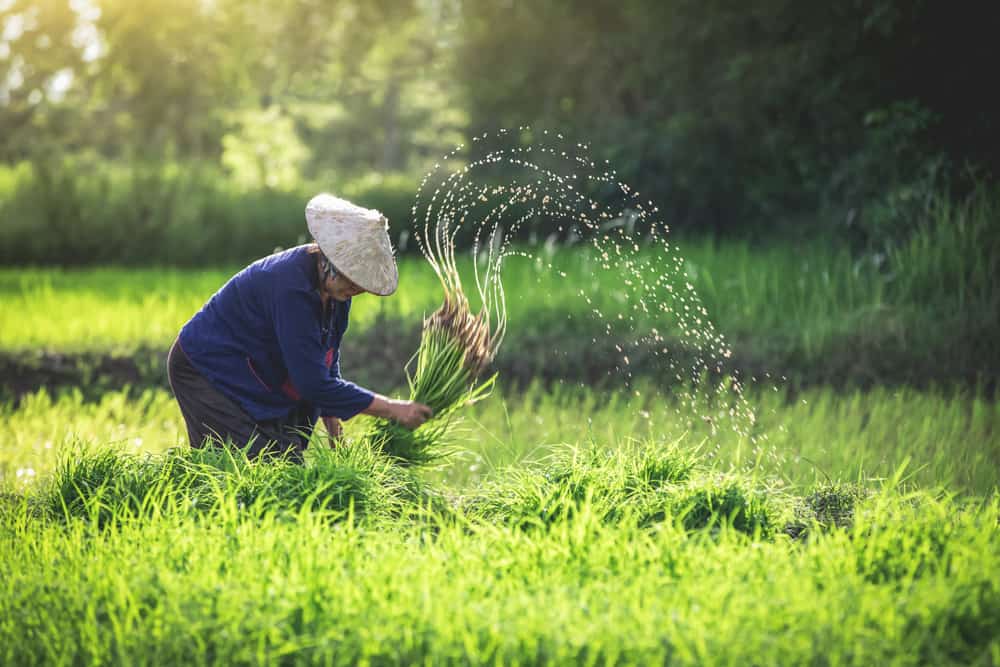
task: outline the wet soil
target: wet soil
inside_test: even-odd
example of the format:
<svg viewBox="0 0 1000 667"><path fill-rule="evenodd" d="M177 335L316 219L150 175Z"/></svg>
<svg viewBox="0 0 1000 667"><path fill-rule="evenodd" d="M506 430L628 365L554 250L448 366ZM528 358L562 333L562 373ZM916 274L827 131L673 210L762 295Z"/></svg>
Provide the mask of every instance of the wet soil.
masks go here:
<svg viewBox="0 0 1000 667"><path fill-rule="evenodd" d="M734 353L723 372L737 372L766 386L780 383L794 391L817 384L842 389L866 388L878 385L934 386L964 388L973 387L988 394L995 394L1000 373L996 361L975 367L939 363L942 355L932 351L919 356L896 354L869 341L843 340L823 356L820 363L780 354L781 342L757 340L733 341ZM537 330L526 335L508 338L495 365L506 387L514 387L535 381L580 383L596 387L621 385L623 363L617 345L629 350L629 369L635 378L650 380L661 386L676 386L678 379L663 372L662 357L655 359L649 351L630 346L628 342L592 336L588 331L573 335L564 330L547 334ZM106 391L127 388L139 391L151 387L168 387L165 366L167 349L138 349L72 354L35 351L24 353L0 351L0 399L10 401L44 388L52 392L70 388L81 391L86 398L97 398ZM419 342L420 324L385 320L362 332L349 332L342 351L342 375L376 391L389 392L406 384L405 368ZM689 368L693 355L673 346L677 368Z"/></svg>

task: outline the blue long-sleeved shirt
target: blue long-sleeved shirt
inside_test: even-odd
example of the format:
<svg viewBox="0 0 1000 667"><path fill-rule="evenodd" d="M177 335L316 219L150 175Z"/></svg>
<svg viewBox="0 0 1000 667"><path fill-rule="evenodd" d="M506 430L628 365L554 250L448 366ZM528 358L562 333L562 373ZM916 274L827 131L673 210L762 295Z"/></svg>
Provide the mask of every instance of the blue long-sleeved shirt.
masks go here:
<svg viewBox="0 0 1000 667"><path fill-rule="evenodd" d="M178 342L195 367L222 393L234 401L257 421L284 417L303 400L312 407L314 419L320 415L349 419L369 406L375 394L340 377L339 348L348 324L350 299L344 302L331 301L332 306L324 322L322 301L319 294L315 256L307 251L308 246L299 246L258 260L231 278L181 330Z"/></svg>

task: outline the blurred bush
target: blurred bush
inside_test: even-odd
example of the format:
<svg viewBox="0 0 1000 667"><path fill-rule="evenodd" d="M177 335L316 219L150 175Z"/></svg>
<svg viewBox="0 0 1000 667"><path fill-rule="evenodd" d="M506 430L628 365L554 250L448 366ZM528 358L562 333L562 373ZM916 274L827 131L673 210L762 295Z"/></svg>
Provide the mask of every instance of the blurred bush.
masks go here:
<svg viewBox="0 0 1000 667"><path fill-rule="evenodd" d="M183 266L245 263L280 248L308 241L304 217L305 202L319 191L329 191L385 213L390 220L395 241L408 225L410 208L417 185L416 177L371 175L353 180L326 179L321 183L300 183L294 188L247 187L248 183L225 175L218 166L205 162L142 162L123 165L87 156L22 162L12 167L0 167L0 264L47 264L70 265L93 264L162 264Z"/></svg>

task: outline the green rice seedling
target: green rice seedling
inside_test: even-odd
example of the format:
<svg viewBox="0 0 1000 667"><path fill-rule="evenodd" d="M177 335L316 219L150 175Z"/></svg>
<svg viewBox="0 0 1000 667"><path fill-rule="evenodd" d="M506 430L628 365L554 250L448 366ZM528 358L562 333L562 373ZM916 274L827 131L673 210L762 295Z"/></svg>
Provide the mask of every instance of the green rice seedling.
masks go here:
<svg viewBox="0 0 1000 667"><path fill-rule="evenodd" d="M217 506L217 494L227 473L211 460L212 456L222 458L219 453L178 447L159 454L127 451L121 444L90 448L81 442L61 452L54 475L40 491L37 503L46 514L65 520L85 518L100 527L136 518L145 519L157 514L212 510Z"/></svg>
<svg viewBox="0 0 1000 667"><path fill-rule="evenodd" d="M520 528L547 526L574 516L581 504L587 504L588 510L604 519L609 517L613 509L626 501L621 467L616 465L617 459L610 450L593 446L585 447L568 446L559 449L532 466L513 466L499 470L496 476L482 485L479 493L464 499L465 510L472 515Z"/></svg>
<svg viewBox="0 0 1000 667"><path fill-rule="evenodd" d="M687 481L699 465L698 452L701 447L683 448L680 440L664 443L652 439L640 444L625 460L627 467L626 487L633 492L654 489L666 484L675 484Z"/></svg>
<svg viewBox="0 0 1000 667"><path fill-rule="evenodd" d="M464 291L454 254L454 244L446 225L434 231L436 246L422 246L423 253L437 276L444 291L443 305L425 320L418 350L415 355L416 367L414 374L407 372L411 400L428 405L433 410L433 417L418 429L411 431L389 420L377 419L370 440L392 457L407 464L427 463L448 455L447 443L456 423L455 411L487 397L495 384L496 373L484 381L479 380L493 360L505 334L506 315L502 284L498 278L502 255L495 255L491 245L487 271L482 277L476 271L475 280L482 306L475 316Z"/></svg>
<svg viewBox="0 0 1000 667"><path fill-rule="evenodd" d="M113 519L134 512L142 503L153 480L150 469L138 462L137 457L127 455L121 447L107 447L96 450L85 450L79 443L63 452L52 479L40 503L51 515L66 519L75 518L89 518L99 526L103 526Z"/></svg>
<svg viewBox="0 0 1000 667"><path fill-rule="evenodd" d="M858 512L851 533L859 574L872 583L910 582L940 572L947 573L954 564L963 560L965 555L954 553L955 516L978 514L980 501L965 500L956 502L952 495L938 491L901 492L883 489L866 504L864 512ZM989 528L996 533L996 525Z"/></svg>
<svg viewBox="0 0 1000 667"><path fill-rule="evenodd" d="M860 484L849 482L826 482L813 488L811 492L797 503L795 509L795 519L785 527L785 532L795 538L807 534L810 526L816 526L821 529L840 528L850 528L857 505L871 495L871 491Z"/></svg>
<svg viewBox="0 0 1000 667"><path fill-rule="evenodd" d="M552 472L541 469L512 469L506 472L503 479L484 485L480 493L464 500L464 509L470 515L507 526L523 529L544 528L572 519L586 505L588 515L606 521L611 519L616 507L622 506L626 500L621 490L611 478L604 478L594 469L583 466L577 470Z"/></svg>
<svg viewBox="0 0 1000 667"><path fill-rule="evenodd" d="M520 527L547 525L574 516L581 506L586 505L590 513L607 522L623 522L647 512L648 498L663 486L671 487L688 479L697 464L695 453L681 448L675 443L666 444L648 441L641 443L628 443L614 449L592 445L585 447L565 447L530 467L514 467L501 471L497 478L485 484L481 493L465 500L466 510L474 515Z"/></svg>
<svg viewBox="0 0 1000 667"><path fill-rule="evenodd" d="M186 507L216 512L232 506L238 511L253 508L256 513L269 511L284 515L293 515L305 510L342 516L347 513L359 518L367 514L398 513L398 506L406 496L408 478L382 456L378 456L362 443L354 446L311 450L304 464L283 457L273 457L265 461L250 461L242 449L227 445L197 449L182 448L168 452L158 460L164 479L170 481L179 503ZM183 471L180 475L172 474L175 470Z"/></svg>
<svg viewBox="0 0 1000 667"><path fill-rule="evenodd" d="M712 476L690 481L682 486L666 486L645 498L646 508L640 521L641 525L649 525L676 517L686 530L714 529L726 526L749 535L767 537L776 532L783 524L782 500L774 490L761 488L744 478L733 476Z"/></svg>
<svg viewBox="0 0 1000 667"><path fill-rule="evenodd" d="M202 465L202 487L212 482L217 504L233 500L237 508L253 507L287 516L309 511L333 515L334 521L348 514L356 518L372 515L399 515L402 506L415 494L415 483L409 475L372 450L366 443L360 442L348 447L310 449L305 461L301 464L280 456L264 462L247 460L243 451L235 448L213 448L236 465L227 465L221 476L216 474L219 470L210 463Z"/></svg>
<svg viewBox="0 0 1000 667"><path fill-rule="evenodd" d="M305 465L277 457L264 463L249 461L241 449L225 446L200 449L174 448L160 455L131 453L120 447L71 448L64 452L54 474L33 500L46 515L63 519L87 519L100 527L134 518L145 519L162 513L219 512L229 506L288 514L305 510L360 517L371 514L390 516L400 514L405 503L417 495L417 486L412 477L362 443L354 446L311 451Z"/></svg>
<svg viewBox="0 0 1000 667"><path fill-rule="evenodd" d="M285 461L255 468L265 474L265 487L260 495L267 506L285 512L298 512L303 510L331 512L339 515L349 513L358 518L371 515L390 516L398 515L406 504L418 494L417 484L411 475L375 452L366 442L358 442L346 447L311 449L304 465Z"/></svg>
<svg viewBox="0 0 1000 667"><path fill-rule="evenodd" d="M634 524L646 527L676 519L687 530L714 529L727 525L742 533L770 536L785 523L788 502L783 493L760 480L734 475L708 475L693 450L682 449L677 443L663 444L645 442L612 449L593 446L585 448L569 447L550 456L537 466L502 471L499 479L484 485L482 493L466 500L466 510L471 514L518 527L548 526L572 518L584 505L590 515L610 524ZM692 477L700 469L703 475Z"/></svg>
<svg viewBox="0 0 1000 667"><path fill-rule="evenodd" d="M490 337L488 325L482 315L472 316L463 295L456 297L446 298L444 305L426 320L416 358L416 373L409 378L411 400L426 404L434 411L433 418L416 430L411 431L389 420L376 420L372 441L394 458L409 463L426 463L446 455L448 451L443 446L455 425L455 410L480 400L489 394L495 382L495 374L484 382L476 382L491 361L496 348L495 339Z"/></svg>

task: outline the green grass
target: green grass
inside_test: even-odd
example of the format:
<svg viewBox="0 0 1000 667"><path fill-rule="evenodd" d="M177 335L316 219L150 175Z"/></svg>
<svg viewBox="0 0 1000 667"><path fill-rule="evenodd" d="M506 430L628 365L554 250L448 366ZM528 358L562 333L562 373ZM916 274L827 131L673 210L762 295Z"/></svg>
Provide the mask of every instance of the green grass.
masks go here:
<svg viewBox="0 0 1000 667"><path fill-rule="evenodd" d="M850 392L754 388L748 398L759 414L753 434L766 437L759 450L732 431L716 405L678 412L674 396L640 385L638 394L539 384L502 390L463 413L459 452L439 468L416 472L400 469L361 444L366 417L346 424L352 447L332 452L314 440L305 466L248 464L235 453L187 450L178 409L166 391L110 392L91 402L79 391L29 394L20 404L0 407L0 662L7 664L148 663L501 664L992 664L1000 660L1000 506L998 484L1000 401L971 391L884 388Z"/></svg>
<svg viewBox="0 0 1000 667"><path fill-rule="evenodd" d="M684 262L681 277L694 283L712 321L732 345L738 363L760 374L804 376L814 382L852 380L866 385L884 378L917 382L989 379L1000 365L993 340L1000 315L1000 295L994 277L1000 274L998 236L992 231L998 208L984 195L961 206L941 204L936 224L921 231L885 258L856 254L825 238L797 245L756 246L744 241L679 241L676 247ZM0 269L0 350L11 352L130 352L141 346L164 352L181 326L237 268L206 271L95 269ZM666 335L679 334L672 316L634 310L614 264L605 269L590 248L539 248L536 258L508 257L504 274L510 325L508 350L517 348L531 365L580 366L576 353L605 340L605 324L620 314L636 317L627 328L615 327L616 337L657 327ZM441 289L423 259L408 256L400 262L401 288L392 298L358 297L352 312L352 339L360 337L381 317L414 325L441 303ZM640 252L638 260L660 261L650 252ZM555 344L566 358L562 362L550 353ZM605 313L601 319L590 316L591 308ZM468 260L460 268L469 280Z"/></svg>
<svg viewBox="0 0 1000 667"><path fill-rule="evenodd" d="M794 487L830 480L886 479L907 462L908 481L926 488L940 486L967 493L985 495L1000 485L1000 401L970 393L886 389L845 393L815 388L792 397L784 391L759 391L748 397L759 418L753 432L760 440L758 447L735 432L717 407L697 406L697 410L680 409L671 395L645 391L638 397L618 392L601 392L561 385L548 388L536 386L504 392L502 386L492 397L464 411L454 440L462 450L442 467L423 473L429 480L453 488L464 488L509 469L533 465L568 446L594 445L619 447L631 441L676 442L698 451L724 469L744 470L758 468ZM59 451L81 442L92 447L113 441L132 451L161 451L185 442L180 412L166 391L152 389L131 400L124 392L108 392L99 402L86 402L79 391L65 393L54 399L44 391L28 396L18 408L0 406L0 483L14 484L52 472ZM358 438L372 422L363 416L347 423L347 436Z"/></svg>
<svg viewBox="0 0 1000 667"><path fill-rule="evenodd" d="M52 480L42 480L24 496L5 496L0 523L0 658L5 664L146 663L504 664L655 663L686 664L988 664L1000 658L1000 540L998 499L963 501L938 492L916 492L901 485L898 474L860 494L823 485L796 495L755 474L725 474L682 449L588 450L550 460L532 471L465 488L460 496L393 481L384 462L364 451L312 452L306 466L250 465L230 457L181 452L153 459L100 449L65 460ZM812 508L820 494L849 509L849 520L834 524Z"/></svg>

